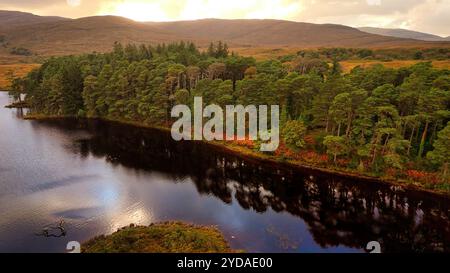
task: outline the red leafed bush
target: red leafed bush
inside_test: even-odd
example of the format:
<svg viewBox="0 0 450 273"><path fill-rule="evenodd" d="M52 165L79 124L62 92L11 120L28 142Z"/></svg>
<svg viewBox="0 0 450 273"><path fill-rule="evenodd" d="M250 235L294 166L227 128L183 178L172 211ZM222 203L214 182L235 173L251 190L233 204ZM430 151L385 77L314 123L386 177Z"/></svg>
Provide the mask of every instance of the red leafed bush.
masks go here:
<svg viewBox="0 0 450 273"><path fill-rule="evenodd" d="M248 148L253 149L255 144L254 145L254 141L247 139L245 140L235 140L234 143L239 146Z"/></svg>
<svg viewBox="0 0 450 273"><path fill-rule="evenodd" d="M406 172L406 176L411 180L419 182L422 182L434 184L439 183L439 176L435 173L431 173L422 171L414 170L407 170Z"/></svg>
<svg viewBox="0 0 450 273"><path fill-rule="evenodd" d="M295 153L284 144L286 143L280 143L279 147L278 148L275 152L275 155L278 156L292 159L295 158Z"/></svg>
<svg viewBox="0 0 450 273"><path fill-rule="evenodd" d="M350 161L349 159L338 159L336 162L337 165L343 167L345 167L349 165Z"/></svg>
<svg viewBox="0 0 450 273"><path fill-rule="evenodd" d="M304 138L305 143L309 145L316 145L317 143L313 136L311 135L306 135Z"/></svg>
<svg viewBox="0 0 450 273"><path fill-rule="evenodd" d="M427 173L425 172L420 171L416 170L408 170L407 169L406 174L409 178L416 179L421 179L427 176Z"/></svg>
<svg viewBox="0 0 450 273"><path fill-rule="evenodd" d="M398 170L394 168L389 168L385 170L385 172L386 176L391 177L397 177L398 173Z"/></svg>
<svg viewBox="0 0 450 273"><path fill-rule="evenodd" d="M312 163L319 164L326 164L328 161L328 156L326 155L319 154L313 151L303 151L299 153L298 153L296 157L301 160Z"/></svg>

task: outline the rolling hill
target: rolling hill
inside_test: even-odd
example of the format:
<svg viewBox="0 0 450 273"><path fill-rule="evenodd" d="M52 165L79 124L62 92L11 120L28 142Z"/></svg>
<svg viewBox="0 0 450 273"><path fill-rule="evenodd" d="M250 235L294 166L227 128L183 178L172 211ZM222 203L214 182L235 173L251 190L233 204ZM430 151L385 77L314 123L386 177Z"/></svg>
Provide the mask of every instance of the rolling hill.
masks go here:
<svg viewBox="0 0 450 273"><path fill-rule="evenodd" d="M152 44L184 40L194 41L201 46L207 46L209 42L221 40L226 42L232 47L279 47L302 48L329 47L384 48L391 47L450 47L450 42L429 42L370 34L357 29L341 25L325 24L315 24L276 20L234 20L208 19L189 21L140 23L125 18L113 16L100 16L71 19L56 17L43 17L27 13L4 11L0 11L0 34L3 38L3 45L0 49L0 53L6 54L9 47L21 47L30 49L34 54L44 56L70 54L95 51L100 52L109 51L115 41L126 43L145 43Z"/></svg>
<svg viewBox="0 0 450 273"><path fill-rule="evenodd" d="M403 29L394 29L382 28L366 27L362 27L357 29L368 33L380 35L400 38L413 39L425 41L450 41L450 37L443 37L431 34L420 32Z"/></svg>
<svg viewBox="0 0 450 273"><path fill-rule="evenodd" d="M18 11L8 11L0 10L0 29L5 29L14 28L19 26L37 24L47 22L54 22L67 21L71 19L61 17L53 16L40 16L29 13L22 12Z"/></svg>
<svg viewBox="0 0 450 273"><path fill-rule="evenodd" d="M234 45L245 46L273 46L310 47L385 47L408 46L424 46L426 43L410 40L370 34L347 26L331 24L316 24L297 22L278 20L232 20L210 19L202 19L204 20L154 23L146 23L150 26L154 26L181 37L186 37L192 40L224 40Z"/></svg>

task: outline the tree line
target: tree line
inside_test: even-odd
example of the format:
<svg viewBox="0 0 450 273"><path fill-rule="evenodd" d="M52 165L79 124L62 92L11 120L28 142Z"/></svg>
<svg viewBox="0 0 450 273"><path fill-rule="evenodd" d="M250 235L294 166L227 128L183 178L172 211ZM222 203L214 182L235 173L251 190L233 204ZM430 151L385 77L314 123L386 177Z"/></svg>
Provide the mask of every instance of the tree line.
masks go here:
<svg viewBox="0 0 450 273"><path fill-rule="evenodd" d="M92 117L131 121L154 125L167 125L171 124L170 111L175 104L191 104L195 96L202 96L205 104L280 105L281 115L282 136L286 151L294 152L306 149L329 155L330 163L361 171L382 174L388 169L407 170L440 171L440 178L446 187L450 187L448 180L448 165L450 158L450 71L434 69L430 62L423 62L406 68L394 69L378 65L367 68L356 67L349 74L343 74L337 60L332 61L300 52L295 57L259 61L230 52L226 43L212 43L206 51L201 51L192 43L181 42L154 46L115 44L112 52L52 58L23 78L14 80L12 93L25 93L33 112L48 115Z"/></svg>

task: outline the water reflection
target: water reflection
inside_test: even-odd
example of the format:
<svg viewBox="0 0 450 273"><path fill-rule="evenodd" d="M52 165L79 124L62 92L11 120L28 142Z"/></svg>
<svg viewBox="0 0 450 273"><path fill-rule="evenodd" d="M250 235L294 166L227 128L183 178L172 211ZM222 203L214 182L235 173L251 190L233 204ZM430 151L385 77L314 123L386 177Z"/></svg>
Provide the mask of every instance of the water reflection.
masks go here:
<svg viewBox="0 0 450 273"><path fill-rule="evenodd" d="M243 210L253 210L261 214L267 214L271 211L279 214L288 213L305 221L314 241L323 248L344 246L363 250L368 241L380 241L383 252L398 252L402 251L427 252L441 251L450 252L449 204L448 199L418 192L404 192L382 184L346 179L328 175L248 160L202 143L184 142L174 142L167 133L149 129L138 129L123 125L98 121L65 121L40 122L35 124L75 131L81 128L89 132L91 136L80 138L67 148L85 158L92 156L104 158L112 165L125 167L132 170L160 173L165 174L170 182L193 182L198 193L205 196L214 196L230 206L235 199ZM291 239L278 231L275 226L269 224L265 231L271 234L287 248L295 249L302 244L302 239ZM151 213L138 204L128 218L117 221L112 230L136 220L152 218Z"/></svg>

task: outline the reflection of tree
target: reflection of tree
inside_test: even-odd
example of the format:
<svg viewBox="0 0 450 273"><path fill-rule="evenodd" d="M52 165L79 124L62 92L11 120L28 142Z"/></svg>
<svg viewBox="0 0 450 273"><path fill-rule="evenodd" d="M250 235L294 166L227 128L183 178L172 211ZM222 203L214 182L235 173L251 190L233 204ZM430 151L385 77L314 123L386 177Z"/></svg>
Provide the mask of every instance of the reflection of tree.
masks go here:
<svg viewBox="0 0 450 273"><path fill-rule="evenodd" d="M450 228L448 199L412 191L407 193L390 189L387 185L346 179L314 172L296 170L268 163L246 160L202 143L186 142L174 142L167 133L148 129L137 129L122 125L93 121L83 125L94 135L90 138L79 141L77 150L83 156L92 155L104 157L113 164L120 164L132 168L165 173L174 181L181 181L186 177L190 177L200 194L212 194L226 203L231 203L233 194L241 207L263 213L270 208L277 212L286 211L293 215L300 217L308 224L316 242L324 247L342 245L351 247L364 248L369 241L379 240L385 252L416 251L450 251ZM72 128L79 128L80 124L71 122Z"/></svg>

